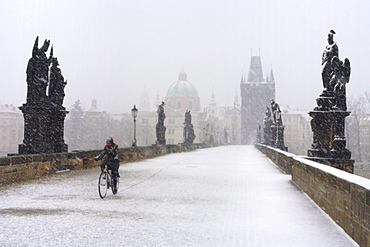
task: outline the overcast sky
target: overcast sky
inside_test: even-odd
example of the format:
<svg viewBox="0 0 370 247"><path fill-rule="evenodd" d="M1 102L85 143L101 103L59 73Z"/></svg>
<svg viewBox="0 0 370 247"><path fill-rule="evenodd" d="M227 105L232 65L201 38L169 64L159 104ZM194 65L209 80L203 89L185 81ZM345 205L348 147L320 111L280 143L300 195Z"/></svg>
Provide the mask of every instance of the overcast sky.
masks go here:
<svg viewBox="0 0 370 247"><path fill-rule="evenodd" d="M251 55L261 55L264 76L272 67L276 83L276 100L281 106L288 105L292 108L313 110L315 100L322 91L321 70L321 54L327 43L327 33L331 28L337 33L334 38L339 47L339 56L342 61L346 56L351 60L352 72L350 82L347 86L347 95L360 95L370 91L369 73L370 43L370 0L349 1L339 0L270 0L249 1L245 0L130 0L73 0L1 0L0 5L0 103L19 106L26 102L26 68L36 36L40 37L39 46L48 38L54 46L54 56L58 58L64 78L68 80L64 105L68 108L79 98L86 109L90 108L92 99L97 98L99 109L114 112L129 112L134 103L138 105L145 85L153 103L157 92L164 98L170 85L177 80L180 72L184 69L190 82L197 87L202 107L208 106L213 90L219 105L232 105L236 94L240 95L240 81L243 73L248 74Z"/></svg>

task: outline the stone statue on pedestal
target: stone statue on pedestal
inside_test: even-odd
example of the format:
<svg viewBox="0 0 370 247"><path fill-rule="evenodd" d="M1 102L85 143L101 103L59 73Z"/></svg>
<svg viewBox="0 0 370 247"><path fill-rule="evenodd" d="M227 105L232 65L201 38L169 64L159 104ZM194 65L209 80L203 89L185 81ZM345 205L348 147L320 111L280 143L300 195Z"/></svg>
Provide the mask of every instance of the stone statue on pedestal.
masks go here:
<svg viewBox="0 0 370 247"><path fill-rule="evenodd" d="M271 110L273 119L273 123L276 124L280 119L279 115L278 117L277 114L278 114L282 113L281 112L279 105L272 99L271 100ZM279 117L278 119L276 118Z"/></svg>
<svg viewBox="0 0 370 247"><path fill-rule="evenodd" d="M68 112L65 109L62 104L65 95L64 88L66 84L59 68L57 58L53 58L53 46L51 49L49 59L46 54L50 44L50 40L45 40L42 47L38 49L38 42L39 38L37 36L32 52L32 57L29 59L27 67L27 96L26 103L19 107L23 114L24 118L24 136L23 143L19 145L19 154L32 154L47 153L68 152L68 146L64 142L64 120ZM46 94L48 85L49 85L48 95ZM51 69L49 64L52 64Z"/></svg>
<svg viewBox="0 0 370 247"><path fill-rule="evenodd" d="M63 101L65 96L64 89L67 83L64 79L63 75L61 74L61 70L60 70L58 61L56 57L52 57L52 65L50 69L50 81L49 90L48 94L51 101L54 105L58 105L61 106L63 105Z"/></svg>
<svg viewBox="0 0 370 247"><path fill-rule="evenodd" d="M265 116L263 122L263 139L262 143L266 145L271 145L271 127L273 120L272 122L271 116L271 112L269 107L266 107Z"/></svg>
<svg viewBox="0 0 370 247"><path fill-rule="evenodd" d="M349 59L345 58L343 63L339 58L339 49L333 38L335 32L331 29L328 35L328 44L325 48L322 58L322 71L323 91L316 100L318 106L308 113L312 117L311 124L311 128L313 132L313 143L311 149L308 150L308 157L313 160L353 173L354 160L350 160L351 152L346 148L345 127L345 118L351 114L347 112L346 95L346 85L349 81L351 69Z"/></svg>
<svg viewBox="0 0 370 247"><path fill-rule="evenodd" d="M340 61L338 57L334 57L333 56L332 61L333 70L330 82L331 85L334 85L333 92L333 93L335 100L334 104L333 109L338 110L346 111L347 109L346 98L346 85L349 81L351 68L350 67L350 62L348 58L345 58L344 62Z"/></svg>
<svg viewBox="0 0 370 247"><path fill-rule="evenodd" d="M339 56L339 52L338 47L333 37L335 33L332 29L329 31L327 41L328 41L328 45L326 46L322 55L322 70L323 92L322 96L329 95L332 91L333 93L334 84L333 86L331 82L330 84L333 69L332 62L333 57L337 57Z"/></svg>
<svg viewBox="0 0 370 247"><path fill-rule="evenodd" d="M194 130L192 122L191 124L192 117L190 111L191 110L185 112L184 132L184 143L193 143L193 142L196 137L194 133Z"/></svg>
<svg viewBox="0 0 370 247"><path fill-rule="evenodd" d="M35 41L34 46L32 52L32 56L29 60L26 73L28 78L26 79L28 87L27 96L27 103L30 105L41 105L46 103L47 99L46 90L49 80L49 67L52 59L53 53L53 47L51 50L49 58L47 58L46 53L48 49L50 44L50 40L45 40L43 46L40 48L38 48L38 36Z"/></svg>
<svg viewBox="0 0 370 247"><path fill-rule="evenodd" d="M284 128L281 115L281 111L279 106L272 98L271 101L271 112L272 110L273 121L271 127L271 146L273 146L282 150L287 151L287 147L285 147L284 142Z"/></svg>
<svg viewBox="0 0 370 247"><path fill-rule="evenodd" d="M334 41L334 36L335 32L331 29L328 35L328 44L325 48L322 57L322 71L323 91L317 100L318 108L317 106L316 110L333 110L331 109L346 111L347 108L346 103L346 85L349 81L351 69L350 66L350 62L348 58L345 58L343 63L339 58L339 50L337 45Z"/></svg>
<svg viewBox="0 0 370 247"><path fill-rule="evenodd" d="M166 128L164 125L164 121L166 117L164 111L164 107L165 103L163 101L158 107L157 111L158 117L158 121L156 125L156 138L157 136L156 144L159 145L165 145L166 143L165 134Z"/></svg>

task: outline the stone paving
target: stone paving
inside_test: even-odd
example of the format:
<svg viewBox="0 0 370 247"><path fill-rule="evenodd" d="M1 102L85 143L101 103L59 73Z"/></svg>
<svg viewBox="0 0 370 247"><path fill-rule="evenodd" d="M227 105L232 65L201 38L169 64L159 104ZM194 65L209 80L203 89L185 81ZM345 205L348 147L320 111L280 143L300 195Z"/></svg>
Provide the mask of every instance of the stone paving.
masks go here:
<svg viewBox="0 0 370 247"><path fill-rule="evenodd" d="M223 146L184 153L177 153L133 163L120 164L121 186L117 196L110 193L104 200L99 197L97 189L98 169L68 172L0 188L0 246L191 246L354 246L358 246L347 234L290 181L290 175L285 175L267 158L252 146Z"/></svg>

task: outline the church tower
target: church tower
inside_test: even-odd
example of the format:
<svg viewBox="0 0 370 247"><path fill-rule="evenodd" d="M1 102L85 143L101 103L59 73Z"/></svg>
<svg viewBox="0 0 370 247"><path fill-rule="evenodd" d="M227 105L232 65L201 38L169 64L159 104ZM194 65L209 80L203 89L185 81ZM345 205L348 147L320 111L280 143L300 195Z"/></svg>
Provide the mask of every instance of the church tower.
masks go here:
<svg viewBox="0 0 370 247"><path fill-rule="evenodd" d="M209 111L209 115L213 117L217 118L219 114L218 115L218 110L217 103L215 101L215 95L213 91L211 97L211 102L208 107Z"/></svg>
<svg viewBox="0 0 370 247"><path fill-rule="evenodd" d="M266 107L270 107L270 101L271 99L275 100L275 83L273 74L272 69L269 77L265 80L263 77L261 60L260 56L253 56L252 54L247 80L246 82L243 76L240 86L242 103L241 110L241 140L242 144L253 144L256 142L257 134L257 129L259 124L262 126L263 119L265 115Z"/></svg>
<svg viewBox="0 0 370 247"><path fill-rule="evenodd" d="M140 97L140 101L139 108L141 111L148 111L152 110L150 108L150 98L148 92L147 94L146 85L144 89L144 90Z"/></svg>

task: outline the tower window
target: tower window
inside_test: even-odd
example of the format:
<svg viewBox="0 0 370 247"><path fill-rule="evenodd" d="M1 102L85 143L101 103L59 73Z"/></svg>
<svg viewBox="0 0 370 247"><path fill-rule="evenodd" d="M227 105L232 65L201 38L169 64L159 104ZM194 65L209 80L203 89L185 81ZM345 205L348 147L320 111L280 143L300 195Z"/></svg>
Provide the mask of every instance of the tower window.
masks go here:
<svg viewBox="0 0 370 247"><path fill-rule="evenodd" d="M175 129L169 129L169 134L175 134Z"/></svg>

